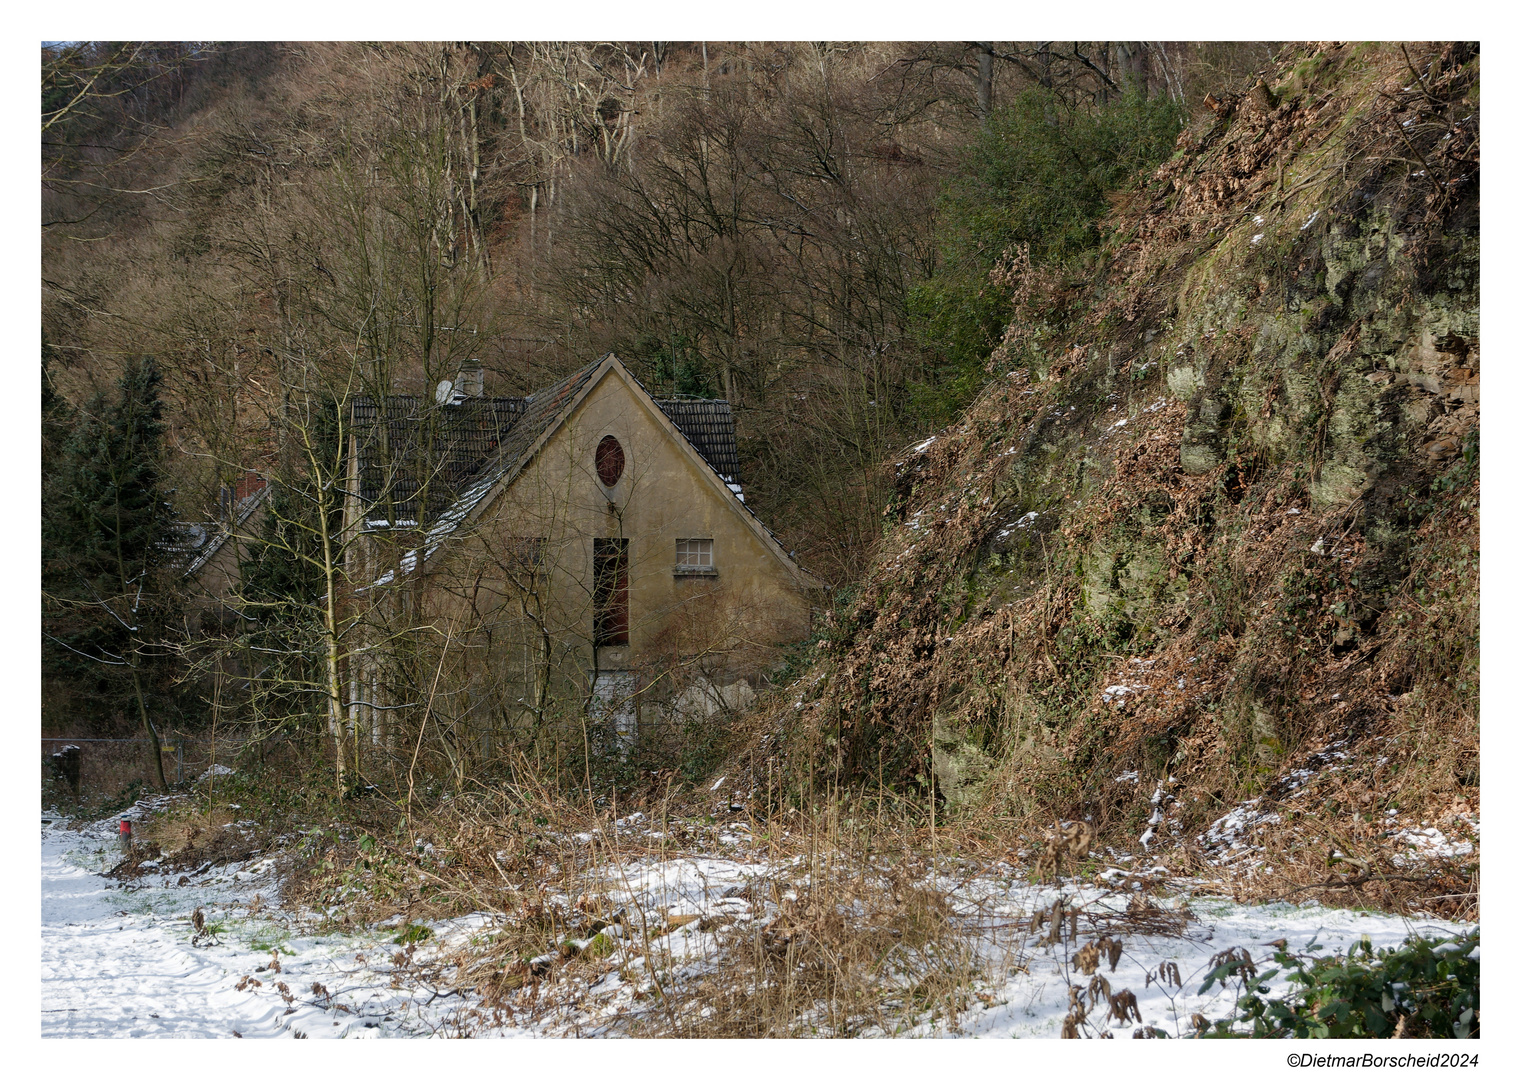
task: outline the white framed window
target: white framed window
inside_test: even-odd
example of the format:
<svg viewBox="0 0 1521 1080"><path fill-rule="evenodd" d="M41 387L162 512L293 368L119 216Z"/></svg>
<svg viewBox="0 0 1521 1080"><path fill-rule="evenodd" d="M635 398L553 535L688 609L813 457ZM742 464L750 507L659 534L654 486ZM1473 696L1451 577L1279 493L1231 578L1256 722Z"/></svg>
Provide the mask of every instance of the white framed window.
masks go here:
<svg viewBox="0 0 1521 1080"><path fill-rule="evenodd" d="M678 574L715 574L713 551L713 540L709 538L681 538L676 541L676 552L675 569Z"/></svg>

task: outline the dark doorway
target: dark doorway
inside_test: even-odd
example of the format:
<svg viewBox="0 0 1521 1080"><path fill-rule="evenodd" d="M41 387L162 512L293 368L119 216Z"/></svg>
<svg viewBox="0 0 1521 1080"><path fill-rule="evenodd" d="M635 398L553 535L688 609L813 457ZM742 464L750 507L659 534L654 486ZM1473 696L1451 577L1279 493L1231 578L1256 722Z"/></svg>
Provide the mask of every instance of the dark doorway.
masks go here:
<svg viewBox="0 0 1521 1080"><path fill-rule="evenodd" d="M628 540L624 538L594 538L594 645L599 646L627 646L629 639L628 570Z"/></svg>

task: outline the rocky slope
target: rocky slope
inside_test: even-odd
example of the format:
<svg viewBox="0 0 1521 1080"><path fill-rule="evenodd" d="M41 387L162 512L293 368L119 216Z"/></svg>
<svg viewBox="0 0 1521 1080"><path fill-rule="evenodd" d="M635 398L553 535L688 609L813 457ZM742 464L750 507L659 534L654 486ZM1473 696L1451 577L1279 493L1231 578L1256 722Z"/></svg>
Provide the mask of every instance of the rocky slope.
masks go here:
<svg viewBox="0 0 1521 1080"><path fill-rule="evenodd" d="M1233 860L1299 869L1301 882L1325 877L1327 862L1349 861L1368 880L1340 894L1375 900L1395 884L1415 833L1453 853L1476 841L1478 797L1479 313L1478 46L1382 46L1313 43L1181 135L1176 156L1113 208L1106 245L1086 273L1061 277L1011 255L994 278L1014 295L1020 313L989 365L994 380L961 422L895 461L897 493L871 575L831 616L807 672L772 713L752 760L788 763L797 782L930 784L961 819L1010 824L1087 818L1104 844L1178 847L1200 864ZM1446 862L1447 892L1467 893L1477 873Z"/></svg>

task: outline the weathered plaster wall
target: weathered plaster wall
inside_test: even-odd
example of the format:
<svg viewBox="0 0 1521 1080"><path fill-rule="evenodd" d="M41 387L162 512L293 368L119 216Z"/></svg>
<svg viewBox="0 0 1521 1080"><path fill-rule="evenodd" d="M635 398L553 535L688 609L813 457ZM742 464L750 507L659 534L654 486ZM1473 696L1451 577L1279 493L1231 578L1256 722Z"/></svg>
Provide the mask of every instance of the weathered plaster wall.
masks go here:
<svg viewBox="0 0 1521 1080"><path fill-rule="evenodd" d="M466 543L428 571L464 606L495 626L492 662L506 669L542 662L543 635L523 613L524 600L551 640L552 664L560 678L641 667L655 676L681 658L706 653L705 670L731 678L751 674L764 648L807 636L810 608L803 581L757 530L748 514L702 460L686 450L668 421L614 370L607 371L511 486L487 504L464 530ZM598 537L627 537L629 556L629 645L591 650L593 549ZM712 538L715 574L696 576L675 573L676 541L685 538ZM617 438L626 457L623 473L609 490L596 475L594 449L607 434ZM533 583L516 561L523 539L545 540L541 574Z"/></svg>

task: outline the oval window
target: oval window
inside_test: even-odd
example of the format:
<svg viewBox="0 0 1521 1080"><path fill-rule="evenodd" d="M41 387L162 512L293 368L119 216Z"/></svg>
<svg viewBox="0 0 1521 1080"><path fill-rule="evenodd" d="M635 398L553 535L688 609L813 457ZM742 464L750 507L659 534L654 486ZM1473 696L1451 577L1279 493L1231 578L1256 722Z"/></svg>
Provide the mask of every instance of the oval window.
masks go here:
<svg viewBox="0 0 1521 1080"><path fill-rule="evenodd" d="M603 485L610 488L614 486L621 476L625 465L624 451L615 437L608 435L603 438L596 448L595 463L597 474Z"/></svg>

